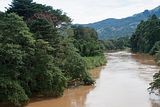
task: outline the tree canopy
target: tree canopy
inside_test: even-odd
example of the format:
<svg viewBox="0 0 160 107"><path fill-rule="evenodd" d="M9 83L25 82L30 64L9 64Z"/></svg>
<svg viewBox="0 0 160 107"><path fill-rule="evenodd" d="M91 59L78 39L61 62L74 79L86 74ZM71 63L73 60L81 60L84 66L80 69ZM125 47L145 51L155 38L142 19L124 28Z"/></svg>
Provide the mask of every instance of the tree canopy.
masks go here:
<svg viewBox="0 0 160 107"><path fill-rule="evenodd" d="M132 35L131 40L131 48L133 52L137 52L148 53L155 56L155 58L158 64L160 64L160 19L155 15L154 15L151 17L146 21L140 21L142 22L138 25L136 30L134 34ZM149 85L151 85L150 89L153 90L158 90L159 93L160 91L160 72L159 72L157 73L153 76L154 81L153 79L153 82Z"/></svg>
<svg viewBox="0 0 160 107"><path fill-rule="evenodd" d="M71 20L63 11L58 9L54 9L50 6L35 3L33 0L13 0L11 5L5 13L0 12L0 76L0 102L9 102L17 106L23 106L23 104L26 104L33 95L49 96L56 97L63 95L63 91L68 86L71 81L78 81L82 84L86 84L89 85L94 83L87 70L88 67L85 59L88 57L98 56L96 58L100 61L100 59L105 59L102 51L100 48L100 44L98 39L97 34L94 29L81 27L79 28L75 27L71 27ZM99 64L99 66L105 63L105 60L103 63ZM71 31L72 33L67 32ZM97 64L94 65L97 66Z"/></svg>
<svg viewBox="0 0 160 107"><path fill-rule="evenodd" d="M74 40L74 44L77 49L78 49L80 54L83 56L95 56L101 54L102 52L100 45L100 41L98 40L98 36L96 31L94 29L85 27L77 26L73 26L72 28L73 32L73 36L71 36Z"/></svg>
<svg viewBox="0 0 160 107"><path fill-rule="evenodd" d="M149 53L156 42L160 41L160 19L159 19L154 15L146 21L141 21L141 22L138 26L135 33L132 35L131 40L131 45L132 51L136 52L140 52Z"/></svg>

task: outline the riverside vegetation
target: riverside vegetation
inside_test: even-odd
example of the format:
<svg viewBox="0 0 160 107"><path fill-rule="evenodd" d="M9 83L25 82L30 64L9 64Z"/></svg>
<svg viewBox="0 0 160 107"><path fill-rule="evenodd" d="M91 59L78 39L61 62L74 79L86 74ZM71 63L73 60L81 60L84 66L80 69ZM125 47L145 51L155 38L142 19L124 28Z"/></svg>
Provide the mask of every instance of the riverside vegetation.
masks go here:
<svg viewBox="0 0 160 107"><path fill-rule="evenodd" d="M123 37L116 39L106 40L101 42L104 44L106 50L115 50L120 49L131 48L132 53L133 52L144 53L149 54L154 56L157 63L158 64L160 65L160 20L155 14L148 19L149 20L143 21L143 19L137 27L136 30L131 37ZM154 80L150 85L151 85L150 89L153 91L154 90L158 90L159 94L160 92L160 71L153 76Z"/></svg>
<svg viewBox="0 0 160 107"><path fill-rule="evenodd" d="M71 20L65 13L60 10L51 8L52 7L36 3L31 0L13 0L12 3L6 12L0 12L0 77L0 102L10 103L16 106L22 106L28 102L31 97L36 96L51 97L55 97L62 96L65 88L68 86L67 83L74 80L77 80L81 82L85 85L90 85L94 83L94 80L90 76L87 70L105 64L106 62L103 52L103 47L98 39L96 31L90 28L81 27L72 25Z"/></svg>
<svg viewBox="0 0 160 107"><path fill-rule="evenodd" d="M113 50L123 50L129 48L130 48L130 37L128 36L124 37L122 37L113 39L103 40L102 43L104 45L101 45L105 47L103 48L108 51Z"/></svg>
<svg viewBox="0 0 160 107"><path fill-rule="evenodd" d="M157 63L158 64L160 65L160 19L155 15L154 15L149 18L150 19L143 21L143 19L137 27L136 30L132 35L131 37L121 37L117 39L104 40L100 42L103 44L105 50L122 50L127 48L131 48L131 51L137 53L144 53L149 54L154 56ZM158 90L159 94L160 92L160 71L153 76L154 80L150 85L151 85L150 89L153 91L154 90Z"/></svg>
<svg viewBox="0 0 160 107"><path fill-rule="evenodd" d="M149 18L149 19L145 21L140 21L142 22L138 25L136 30L134 34L132 35L131 40L131 50L134 52L147 53L152 55L155 56L155 59L158 64L160 64L160 19L155 15L153 15L153 16ZM158 90L159 93L160 91L160 72L154 75L154 81L149 85L151 85L150 89L153 91L154 90Z"/></svg>

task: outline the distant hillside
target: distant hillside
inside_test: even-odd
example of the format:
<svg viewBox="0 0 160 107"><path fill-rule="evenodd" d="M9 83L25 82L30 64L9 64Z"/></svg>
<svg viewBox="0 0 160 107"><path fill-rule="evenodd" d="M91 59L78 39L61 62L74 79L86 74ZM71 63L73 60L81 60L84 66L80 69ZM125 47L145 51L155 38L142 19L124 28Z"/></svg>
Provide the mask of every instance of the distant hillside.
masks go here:
<svg viewBox="0 0 160 107"><path fill-rule="evenodd" d="M110 18L108 19L93 23L82 25L82 26L95 28L97 31L99 35L99 38L102 39L119 38L117 37L129 36L135 31L136 27L140 22L141 20L145 20L149 18L147 17L153 16L151 15L156 14L159 18L160 16L160 6L156 7L155 9L151 10L145 10L144 12L136 14L130 17L119 19Z"/></svg>

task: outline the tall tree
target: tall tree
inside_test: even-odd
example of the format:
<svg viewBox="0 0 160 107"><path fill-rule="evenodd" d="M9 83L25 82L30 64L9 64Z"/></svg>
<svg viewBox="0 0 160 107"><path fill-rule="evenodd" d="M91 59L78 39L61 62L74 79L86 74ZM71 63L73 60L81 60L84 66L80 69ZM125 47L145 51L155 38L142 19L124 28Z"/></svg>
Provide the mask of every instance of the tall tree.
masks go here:
<svg viewBox="0 0 160 107"><path fill-rule="evenodd" d="M33 18L39 17L43 18L42 17L49 20L50 21L55 22L53 23L57 26L60 24L61 25L65 23L65 24L69 24L71 21L71 19L66 15L67 14L61 11L63 10L55 9L54 9L50 6L48 6L40 4L33 2L33 0L13 0L11 5L10 6L7 10L8 13L10 13L14 12L20 16L23 16L24 20L28 20Z"/></svg>
<svg viewBox="0 0 160 107"><path fill-rule="evenodd" d="M80 26L73 26L74 35L72 37L74 40L74 44L75 46L79 51L82 56L93 56L98 55L102 53L102 51L100 47L100 42L99 42L97 33L94 29L82 27Z"/></svg>
<svg viewBox="0 0 160 107"><path fill-rule="evenodd" d="M34 43L35 41L27 26L23 21L21 17L20 17L15 14L1 14L0 19L0 66L0 78L1 82L0 87L1 92L0 95L0 101L8 101L15 104L19 106L24 103L28 100L28 97L21 83L23 77L23 80L27 80L27 76L25 76L29 73L29 69L31 69L30 61L31 57L34 53L34 48L33 50Z"/></svg>
<svg viewBox="0 0 160 107"><path fill-rule="evenodd" d="M156 42L160 40L160 19L159 19L154 15L146 21L142 21L138 26L136 30L136 31L131 38L131 46L133 51L138 52L142 52L149 53L149 52L152 48Z"/></svg>
<svg viewBox="0 0 160 107"><path fill-rule="evenodd" d="M12 3L7 11L10 12L8 13L14 12L21 16L23 16L25 20L32 16L34 13L33 0L13 0Z"/></svg>

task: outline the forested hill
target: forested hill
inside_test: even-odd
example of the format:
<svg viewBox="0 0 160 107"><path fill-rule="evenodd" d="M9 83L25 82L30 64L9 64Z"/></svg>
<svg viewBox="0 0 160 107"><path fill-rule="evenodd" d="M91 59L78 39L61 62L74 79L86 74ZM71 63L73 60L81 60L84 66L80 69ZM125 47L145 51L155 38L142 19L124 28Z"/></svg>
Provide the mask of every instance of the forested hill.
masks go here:
<svg viewBox="0 0 160 107"><path fill-rule="evenodd" d="M145 11L134 15L126 18L118 19L111 18L101 21L89 24L82 25L86 27L91 27L96 29L99 35L100 40L101 39L105 39L118 38L124 36L128 36L132 35L132 32L134 32L137 26L140 22L142 20L147 20L148 18L149 17L153 15L154 14L159 17L160 17L160 6L157 7L152 10L145 10Z"/></svg>

